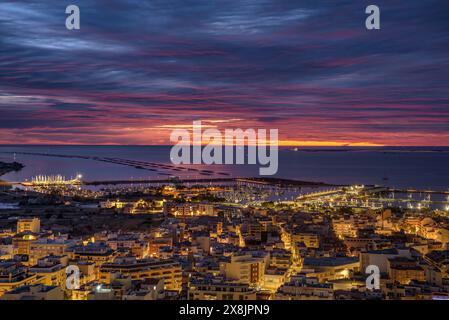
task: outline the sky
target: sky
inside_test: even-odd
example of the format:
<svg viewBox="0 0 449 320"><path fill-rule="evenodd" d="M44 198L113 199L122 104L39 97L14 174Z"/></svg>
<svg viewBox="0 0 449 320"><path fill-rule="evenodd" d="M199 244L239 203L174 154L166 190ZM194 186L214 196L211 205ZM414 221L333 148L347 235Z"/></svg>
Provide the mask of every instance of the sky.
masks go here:
<svg viewBox="0 0 449 320"><path fill-rule="evenodd" d="M0 144L98 144L167 145L172 129L190 127L194 121L201 120L206 128L279 129L280 145L299 146L362 146L375 145L428 146L449 146L449 0L368 1L222 0L167 0L9 1L1 0L0 5ZM372 3L380 7L381 14L381 30L365 29L365 8ZM71 4L79 5L81 15L81 30L67 30L65 8Z"/></svg>

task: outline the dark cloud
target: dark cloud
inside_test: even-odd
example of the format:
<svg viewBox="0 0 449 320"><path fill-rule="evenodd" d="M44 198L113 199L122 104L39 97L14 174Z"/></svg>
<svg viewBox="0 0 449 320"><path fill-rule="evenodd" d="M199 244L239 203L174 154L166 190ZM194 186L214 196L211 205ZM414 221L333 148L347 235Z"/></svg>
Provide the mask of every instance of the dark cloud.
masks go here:
<svg viewBox="0 0 449 320"><path fill-rule="evenodd" d="M364 26L366 1L229 0L224 1L162 0L157 1L123 0L94 1L80 0L75 2L81 8L81 31L65 30L65 6L71 1L1 1L0 10L0 143L13 142L20 129L20 141L40 141L42 129L55 128L45 140L59 142L65 134L77 135L75 142L127 143L168 141L168 132L154 132L143 141L138 134L168 124L184 124L194 119L213 120L242 119L232 125L263 126L279 126L281 137L296 140L308 139L330 141L368 142L391 144L429 144L429 138L439 138L434 144L449 145L449 3L445 0L417 1L379 0L375 3L381 8L381 31L367 31ZM90 130L100 126L109 130Z"/></svg>

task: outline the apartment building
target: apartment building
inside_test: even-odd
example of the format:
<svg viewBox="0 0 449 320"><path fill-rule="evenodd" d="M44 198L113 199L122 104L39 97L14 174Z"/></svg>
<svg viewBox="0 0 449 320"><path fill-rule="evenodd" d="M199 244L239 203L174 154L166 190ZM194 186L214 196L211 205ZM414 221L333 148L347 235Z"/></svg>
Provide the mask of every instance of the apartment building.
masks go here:
<svg viewBox="0 0 449 320"><path fill-rule="evenodd" d="M221 280L199 279L201 280L194 280L189 284L188 293L188 300L239 300L243 301L248 300L256 300L256 290L248 285L246 284L232 283Z"/></svg>
<svg viewBox="0 0 449 320"><path fill-rule="evenodd" d="M38 218L22 218L17 221L17 233L29 232L34 233L39 233L40 231L40 219Z"/></svg>
<svg viewBox="0 0 449 320"><path fill-rule="evenodd" d="M231 256L229 262L225 262L220 265L221 274L228 280L246 284L253 286L259 286L263 284L265 270L266 264L266 259L261 257L254 257L248 253L243 255L235 255Z"/></svg>
<svg viewBox="0 0 449 320"><path fill-rule="evenodd" d="M112 262L106 263L101 266L99 272L99 278L102 283L110 283L114 273L120 273L125 276L130 276L134 280L146 279L150 278L157 279L164 279L165 289L170 290L180 290L182 285L182 273L181 266L179 263L169 259L165 260L149 259L141 259L139 260L134 257L119 257Z"/></svg>

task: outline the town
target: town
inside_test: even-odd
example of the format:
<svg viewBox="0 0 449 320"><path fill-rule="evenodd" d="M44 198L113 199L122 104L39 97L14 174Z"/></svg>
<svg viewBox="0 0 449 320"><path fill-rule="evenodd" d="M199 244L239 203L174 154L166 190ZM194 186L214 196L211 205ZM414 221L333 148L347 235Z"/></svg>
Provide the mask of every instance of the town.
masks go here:
<svg viewBox="0 0 449 320"><path fill-rule="evenodd" d="M0 187L0 300L35 299L40 300L316 300L373 299L449 299L449 214L444 205L448 199L436 200L425 197L421 200L408 196L401 198L396 191L380 186L328 186L303 183L296 185L279 180L238 179L226 182L184 182L180 179L168 179L166 183L101 186L83 185L79 175L75 180L65 180L61 177L39 177L21 187L6 185ZM374 265L380 270L380 289L367 288L365 269ZM80 269L78 288L67 286L67 269L70 265Z"/></svg>

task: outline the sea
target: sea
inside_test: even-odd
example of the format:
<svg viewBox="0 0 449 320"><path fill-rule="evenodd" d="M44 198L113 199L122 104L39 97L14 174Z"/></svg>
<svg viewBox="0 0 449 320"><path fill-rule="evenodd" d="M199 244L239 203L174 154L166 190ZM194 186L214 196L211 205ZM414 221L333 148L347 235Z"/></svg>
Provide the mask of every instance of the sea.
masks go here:
<svg viewBox="0 0 449 320"><path fill-rule="evenodd" d="M333 184L348 184L381 185L396 188L408 188L429 189L442 191L449 190L449 147L351 147L329 148L322 147L296 148L279 148L278 171L273 177ZM91 181L165 179L169 176L184 178L204 178L198 171L174 170L163 168L153 171L145 170L134 166L98 161L92 157L105 157L172 165L170 159L171 146L69 146L41 145L37 146L11 145L1 145L0 150L0 161L7 162L17 161L26 166L18 172L11 172L0 177L1 180L16 182L29 180L38 175L61 175L69 179L81 174L84 180ZM194 165L182 166L208 171L210 177L224 177L223 173L233 177L260 177L259 170L260 166L244 164L236 165L216 165Z"/></svg>

